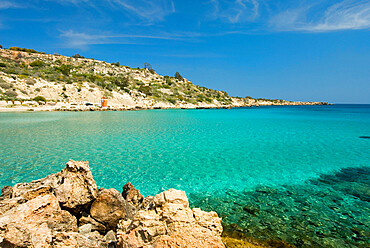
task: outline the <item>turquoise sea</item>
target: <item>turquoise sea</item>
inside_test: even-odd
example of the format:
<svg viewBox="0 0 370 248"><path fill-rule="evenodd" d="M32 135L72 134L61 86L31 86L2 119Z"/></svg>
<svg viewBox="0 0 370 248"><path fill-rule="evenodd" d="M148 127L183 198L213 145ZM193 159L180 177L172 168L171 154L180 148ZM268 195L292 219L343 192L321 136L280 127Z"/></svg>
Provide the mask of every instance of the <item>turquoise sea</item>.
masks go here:
<svg viewBox="0 0 370 248"><path fill-rule="evenodd" d="M279 106L273 107L197 110L156 110L113 112L50 112L28 113L0 113L0 187L21 182L27 182L61 170L69 159L89 161L95 179L99 187L120 189L129 180L145 195L152 195L169 188L177 188L187 192L192 205L208 210L215 210L221 216L226 230L237 230L245 235L272 245L290 244L299 247L368 247L370 234L370 137L370 105L335 105L331 106Z"/></svg>

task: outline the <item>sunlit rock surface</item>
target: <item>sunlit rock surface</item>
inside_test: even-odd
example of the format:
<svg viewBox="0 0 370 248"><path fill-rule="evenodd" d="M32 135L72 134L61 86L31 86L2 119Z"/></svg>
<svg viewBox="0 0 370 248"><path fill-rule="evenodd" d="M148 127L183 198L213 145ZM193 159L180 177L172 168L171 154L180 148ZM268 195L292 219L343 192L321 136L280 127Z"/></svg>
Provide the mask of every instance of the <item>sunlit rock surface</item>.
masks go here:
<svg viewBox="0 0 370 248"><path fill-rule="evenodd" d="M126 184L122 194L115 189L98 189L91 173L88 162L70 160L62 171L29 183L23 183L4 187L0 199L0 247L128 247L132 248L139 247L225 247L221 239L222 228L220 219L215 212L205 212L196 208L190 210L188 199L185 192L173 189L160 193L154 197L150 196L144 198L132 184Z"/></svg>

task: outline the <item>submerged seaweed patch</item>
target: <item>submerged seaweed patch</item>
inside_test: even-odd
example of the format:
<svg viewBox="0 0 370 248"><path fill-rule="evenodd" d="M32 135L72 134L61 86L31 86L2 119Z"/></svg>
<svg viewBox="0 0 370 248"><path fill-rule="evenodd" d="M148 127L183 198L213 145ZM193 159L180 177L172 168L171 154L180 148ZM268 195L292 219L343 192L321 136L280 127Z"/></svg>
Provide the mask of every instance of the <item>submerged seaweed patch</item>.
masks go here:
<svg viewBox="0 0 370 248"><path fill-rule="evenodd" d="M323 184L330 186L335 190L340 191L347 195L351 195L360 199L364 201L370 202L370 167L361 167L357 168L344 168L339 171L333 175L322 175L319 179L315 180L311 180L311 183L318 185Z"/></svg>
<svg viewBox="0 0 370 248"><path fill-rule="evenodd" d="M263 244L267 244L272 247L287 247L291 245L298 247L366 247L370 241L370 202L370 168L365 166L360 168L346 168L336 173L329 175L323 175L317 179L309 180L302 185L286 186L279 188L261 187L251 191L242 192L230 191L215 196L189 195L192 203L207 210L215 210L223 219L223 224L226 230L230 233L230 225L237 226L238 232L242 232L247 237L259 240Z"/></svg>

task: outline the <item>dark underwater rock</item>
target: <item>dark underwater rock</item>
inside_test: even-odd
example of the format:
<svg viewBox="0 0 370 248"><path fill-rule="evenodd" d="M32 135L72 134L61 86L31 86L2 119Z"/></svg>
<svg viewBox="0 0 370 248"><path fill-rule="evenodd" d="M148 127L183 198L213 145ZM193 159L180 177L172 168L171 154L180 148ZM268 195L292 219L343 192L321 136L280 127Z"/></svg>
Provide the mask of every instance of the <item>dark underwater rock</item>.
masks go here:
<svg viewBox="0 0 370 248"><path fill-rule="evenodd" d="M346 168L332 174L323 175L316 179L309 180L302 184L285 186L277 188L265 187L259 187L254 190L237 191L221 193L214 195L191 194L192 203L207 210L215 210L223 219L224 230L230 232L229 225L234 224L233 229L243 233L247 238L252 239L260 244L265 244L269 247L279 247L284 244L302 248L319 247L367 247L370 242L370 231L369 227L370 219L370 205L369 201L370 179L370 167L360 167L356 168Z"/></svg>
<svg viewBox="0 0 370 248"><path fill-rule="evenodd" d="M243 207L243 210L249 213L250 214L255 216L256 215L259 213L259 208L253 205L247 205Z"/></svg>

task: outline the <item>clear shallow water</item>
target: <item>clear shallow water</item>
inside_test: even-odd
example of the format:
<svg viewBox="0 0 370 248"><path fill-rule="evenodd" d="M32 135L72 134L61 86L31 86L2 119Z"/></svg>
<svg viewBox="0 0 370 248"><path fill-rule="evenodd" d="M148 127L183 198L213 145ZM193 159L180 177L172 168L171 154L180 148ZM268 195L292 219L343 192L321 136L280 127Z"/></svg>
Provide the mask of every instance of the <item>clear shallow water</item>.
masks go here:
<svg viewBox="0 0 370 248"><path fill-rule="evenodd" d="M224 223L237 223L245 233L250 232L257 224L253 227L246 225L253 216L246 217L243 209L247 201L252 201L258 192L256 188L267 186L280 192L275 199L266 194L264 199L278 203L281 198L292 199L284 194L288 187L293 187L303 199L307 199L311 187L321 191L334 186L329 184L312 184L312 180L318 180L325 175L334 175L345 168L368 168L370 164L370 139L358 138L362 136L370 136L370 105L335 105L333 106L303 106L246 108L227 110L160 110L121 112L61 112L39 113L0 113L0 138L1 144L0 165L0 186L11 185L40 178L64 168L65 164L69 159L80 160L89 160L97 185L105 188L114 187L120 190L127 181L131 181L144 195L153 194L172 187L186 191L190 196L191 201L201 207L215 209L225 218ZM368 201L346 191L333 190L339 194L349 207L352 198L365 203L359 205L362 218L360 222L367 230L370 220L362 215L370 215ZM360 184L365 188L359 194L369 194L369 178ZM240 207L230 213L230 202L239 202ZM300 214L299 205L289 204L287 209L298 209L295 214ZM269 238L286 239L277 235ZM259 214L255 216L258 220L263 216Z"/></svg>

